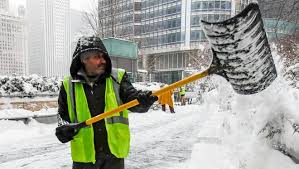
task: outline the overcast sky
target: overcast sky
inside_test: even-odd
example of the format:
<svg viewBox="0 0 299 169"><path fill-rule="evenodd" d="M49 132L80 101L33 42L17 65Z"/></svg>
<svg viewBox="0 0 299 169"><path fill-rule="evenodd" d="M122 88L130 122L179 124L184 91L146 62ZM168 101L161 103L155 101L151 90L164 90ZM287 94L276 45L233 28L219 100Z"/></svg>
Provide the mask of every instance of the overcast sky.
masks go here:
<svg viewBox="0 0 299 169"><path fill-rule="evenodd" d="M95 4L96 0L70 0L70 5L72 9L80 10L83 11L87 11L91 9L92 9ZM15 11L19 5L23 5L26 6L26 0L9 0L10 2L10 7L12 11Z"/></svg>

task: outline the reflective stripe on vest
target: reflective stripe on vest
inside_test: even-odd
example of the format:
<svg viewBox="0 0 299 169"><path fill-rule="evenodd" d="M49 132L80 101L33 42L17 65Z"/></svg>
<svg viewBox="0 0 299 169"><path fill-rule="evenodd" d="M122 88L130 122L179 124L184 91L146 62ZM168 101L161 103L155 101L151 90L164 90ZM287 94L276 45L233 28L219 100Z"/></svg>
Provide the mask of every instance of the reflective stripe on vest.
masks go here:
<svg viewBox="0 0 299 169"><path fill-rule="evenodd" d="M113 68L112 71L112 75L113 77L118 79L117 81L119 82L115 82L113 79L113 87L115 94L118 105L122 105L123 104L120 98L120 97L119 93L121 80L124 74L124 69L123 72L119 73L119 71L117 69ZM129 122L127 118L124 118L124 113L122 112L120 112L120 116L115 116L108 118L107 117L107 121L109 124L118 123L129 124Z"/></svg>
<svg viewBox="0 0 299 169"><path fill-rule="evenodd" d="M114 114L105 119L105 123L107 132L108 145L112 154L119 158L124 158L128 156L130 145L130 136L128 116L128 111L126 110L122 112ZM65 77L64 82L63 82L67 95L69 114L72 123L76 121L83 122L91 117L86 97L82 83L70 83L71 80L70 77ZM95 163L95 153L94 144L93 127L87 127L82 129L81 129L71 142L71 152L73 161L78 162L91 162ZM105 101L105 112L113 109L117 107L121 101L119 97L119 84L110 77L106 78ZM116 70L114 69L112 74L115 78L115 71L116 73L117 81L120 83L125 71L121 69ZM75 89L75 99L71 99L72 95L71 85L69 84L73 84ZM76 106L77 115L75 115L73 106ZM71 103L74 102L75 104Z"/></svg>

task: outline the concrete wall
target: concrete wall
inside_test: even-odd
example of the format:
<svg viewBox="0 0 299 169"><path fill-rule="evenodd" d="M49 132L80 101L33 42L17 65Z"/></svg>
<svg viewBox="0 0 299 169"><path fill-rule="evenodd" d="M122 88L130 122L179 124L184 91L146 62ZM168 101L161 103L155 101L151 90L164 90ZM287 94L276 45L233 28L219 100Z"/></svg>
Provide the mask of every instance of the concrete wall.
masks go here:
<svg viewBox="0 0 299 169"><path fill-rule="evenodd" d="M0 101L0 110L7 109L23 109L31 111L38 111L44 108L57 108L58 106L58 102L56 101L13 101L9 103L5 103Z"/></svg>

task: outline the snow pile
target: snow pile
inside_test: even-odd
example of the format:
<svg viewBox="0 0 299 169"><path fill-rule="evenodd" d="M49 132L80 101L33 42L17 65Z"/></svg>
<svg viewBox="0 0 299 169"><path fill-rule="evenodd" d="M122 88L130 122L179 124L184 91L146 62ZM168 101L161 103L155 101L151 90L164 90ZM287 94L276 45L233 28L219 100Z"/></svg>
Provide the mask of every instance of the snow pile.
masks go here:
<svg viewBox="0 0 299 169"><path fill-rule="evenodd" d="M229 83L225 83L223 78L214 76L212 80L218 87L204 95L204 105L209 113L213 114L210 120L203 126L203 130L198 134L198 143L194 145L193 153L190 165L190 169L197 169L201 168L210 169L214 169L218 168L225 169L294 169L298 169L299 157L299 133L298 129L299 119L298 107L299 103L299 90L288 85L282 74L282 63L277 62L276 66L278 73L277 79L266 89L254 95L239 95L235 93ZM275 60L280 61L279 56L274 52Z"/></svg>
<svg viewBox="0 0 299 169"><path fill-rule="evenodd" d="M48 109L42 109L39 111L34 111L34 112L23 109L5 109L0 111L0 119L6 119L21 118L25 118L37 116L44 116L53 115L57 114L57 108L50 108Z"/></svg>
<svg viewBox="0 0 299 169"><path fill-rule="evenodd" d="M41 77L37 75L33 74L34 75L26 76L0 76L0 96L26 96L47 95L57 95L59 90L61 79L57 77L47 78L49 77Z"/></svg>
<svg viewBox="0 0 299 169"><path fill-rule="evenodd" d="M287 68L286 71L284 75L286 79L289 83L289 85L294 87L295 88L299 89L299 63L297 63Z"/></svg>
<svg viewBox="0 0 299 169"><path fill-rule="evenodd" d="M43 124L38 122L34 120L31 121L29 126L20 121L0 120L1 124L0 135L1 138L5 138L0 141L0 146L4 148L9 145L14 144L17 142L19 147L24 147L30 143L35 138L43 138L41 137L46 136L50 133L54 136L54 130L57 125L58 124ZM35 148L33 147L29 147L28 145L28 148Z"/></svg>

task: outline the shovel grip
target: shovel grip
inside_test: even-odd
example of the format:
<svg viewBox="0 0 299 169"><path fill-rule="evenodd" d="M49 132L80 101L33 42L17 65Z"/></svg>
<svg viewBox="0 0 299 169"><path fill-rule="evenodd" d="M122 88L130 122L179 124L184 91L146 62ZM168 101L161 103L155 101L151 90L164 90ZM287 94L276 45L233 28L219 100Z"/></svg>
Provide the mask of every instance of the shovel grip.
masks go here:
<svg viewBox="0 0 299 169"><path fill-rule="evenodd" d="M182 86L189 83L204 77L208 76L209 74L208 70L206 70L206 71L192 75L179 81L172 84L152 93L152 95L159 96L168 91L173 90ZM114 109L96 116L89 119L85 121L86 126L87 125L90 125L107 117L114 114L138 105L140 104L136 98L135 100L131 101L120 106Z"/></svg>

